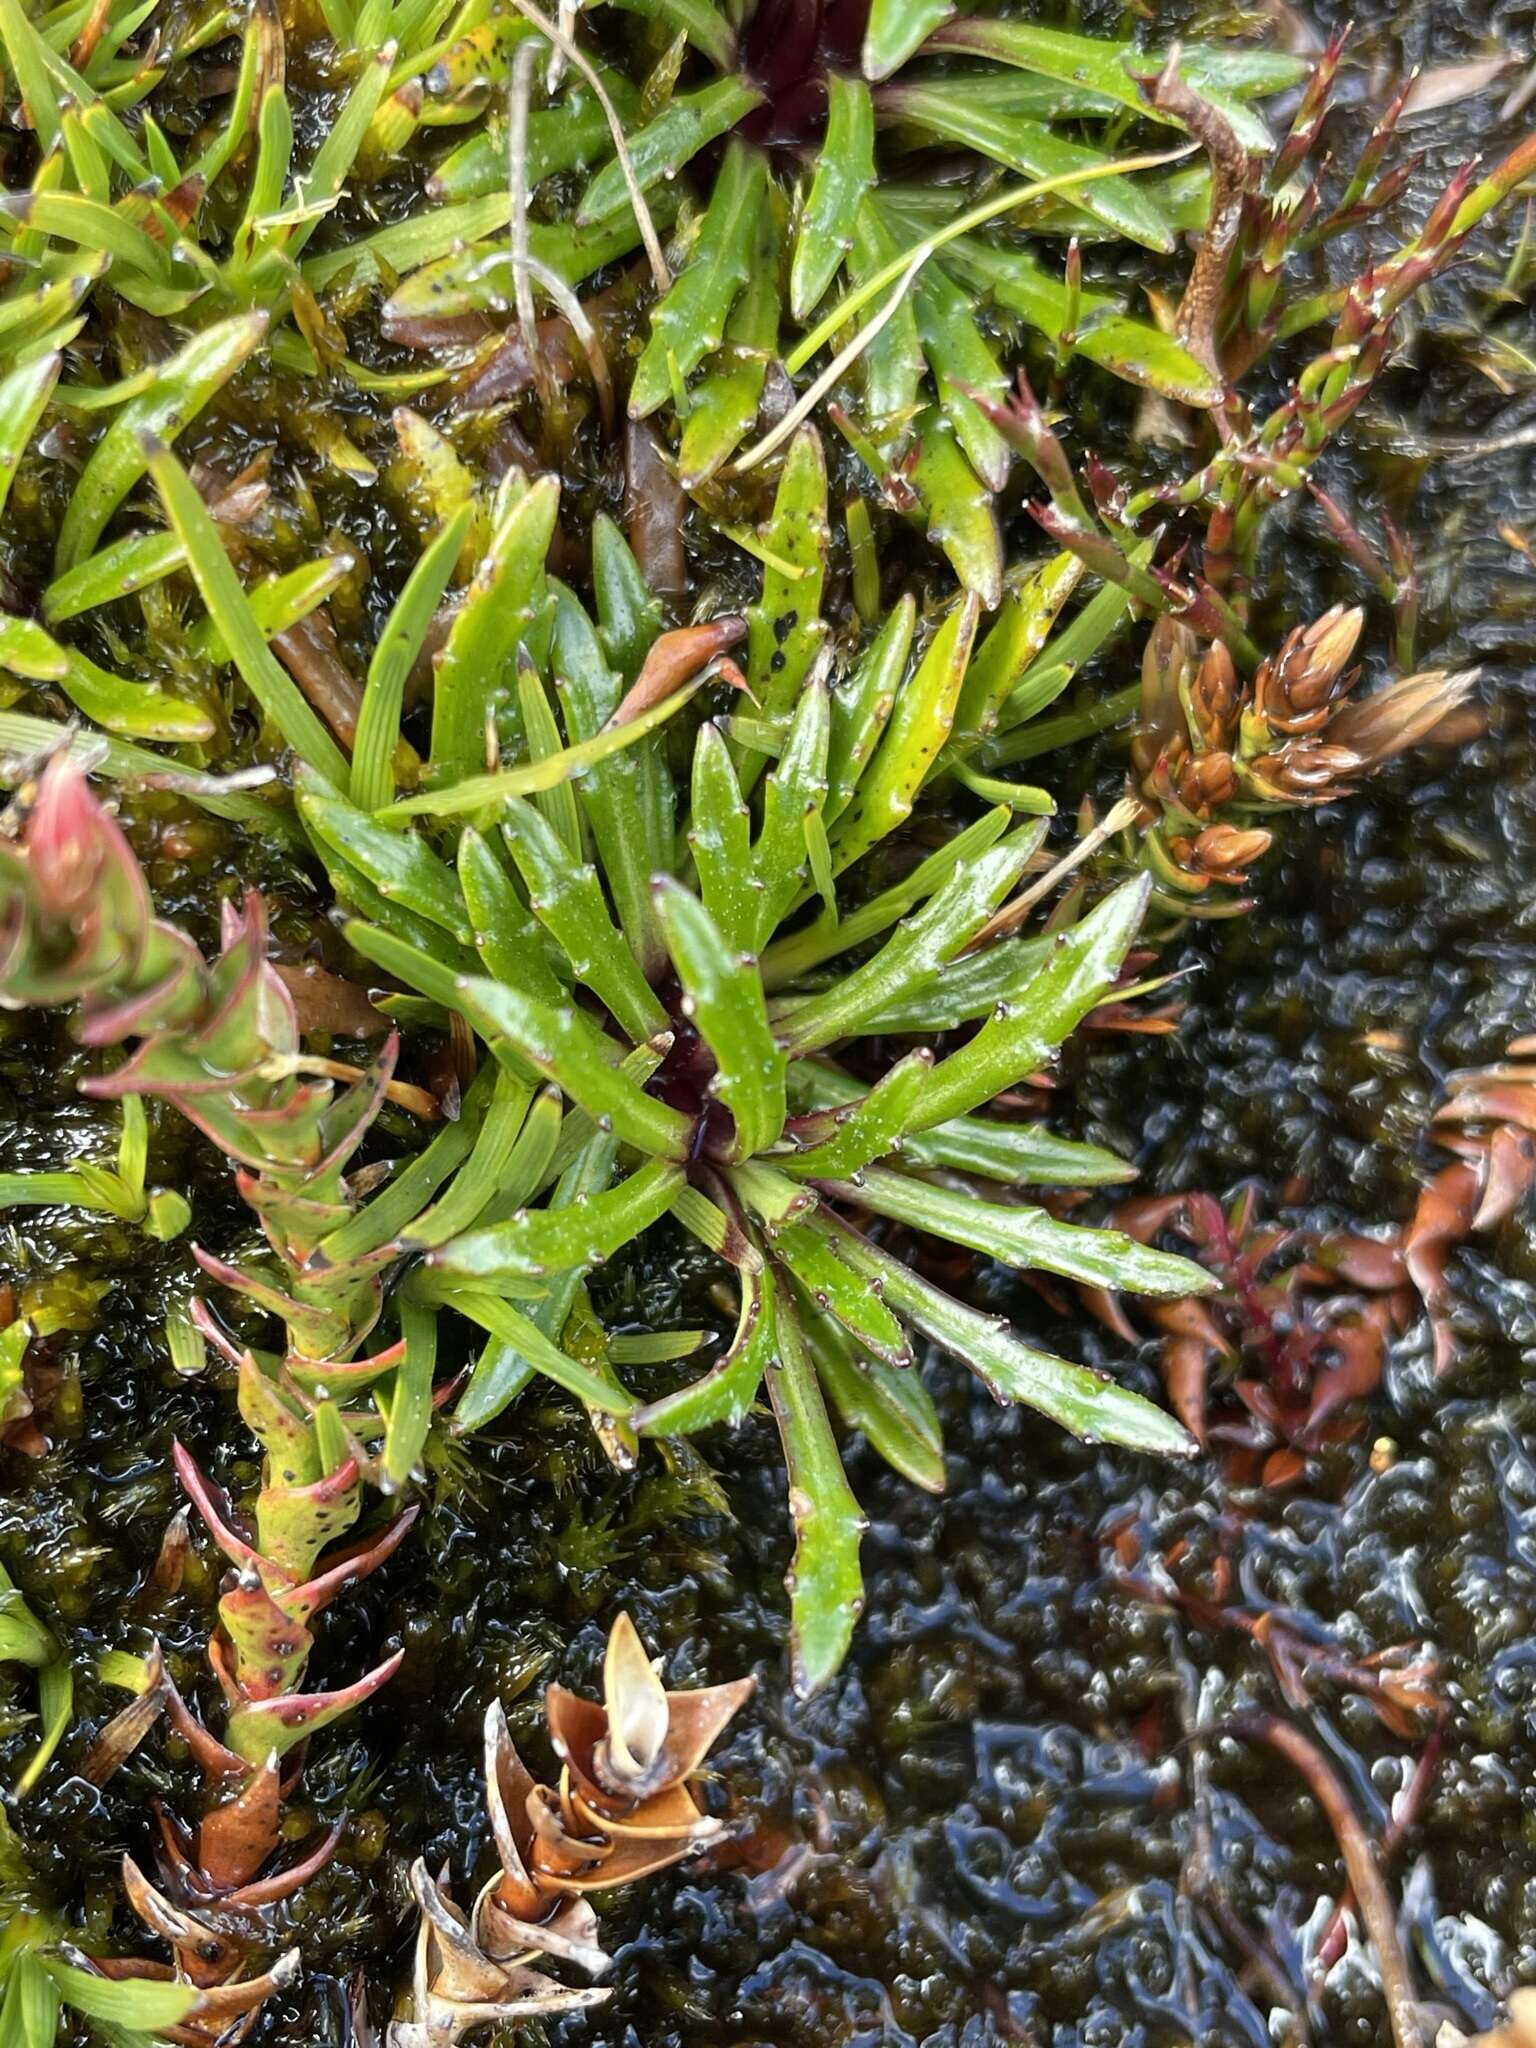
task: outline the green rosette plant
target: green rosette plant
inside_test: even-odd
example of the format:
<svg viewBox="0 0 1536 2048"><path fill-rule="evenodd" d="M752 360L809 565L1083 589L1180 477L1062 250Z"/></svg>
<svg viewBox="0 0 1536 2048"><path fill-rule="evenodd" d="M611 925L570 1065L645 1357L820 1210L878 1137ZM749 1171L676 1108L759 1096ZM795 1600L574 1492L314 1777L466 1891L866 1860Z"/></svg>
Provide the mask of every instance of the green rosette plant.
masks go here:
<svg viewBox="0 0 1536 2048"><path fill-rule="evenodd" d="M818 437L805 430L787 457L766 539L773 567L752 610L667 632L631 552L609 521L593 529L596 618L528 552L555 510L547 479L516 497L473 578L438 661L432 754L418 790L367 810L312 770L298 771L297 808L343 906L349 943L441 1022L457 1017L490 1048L495 1078L474 1148L449 1194L378 1254L414 1261L402 1298L461 1310L489 1339L453 1413L458 1432L483 1427L540 1371L604 1415L614 1447L740 1420L764 1389L782 1434L797 1544L790 1578L795 1682L810 1692L842 1661L860 1605L860 1513L843 1472L833 1414L923 1486L944 1484L935 1409L912 1366L916 1341L961 1357L999 1399L1026 1402L1077 1434L1170 1454L1188 1448L1182 1430L1154 1406L944 1294L880 1239L888 1225L928 1232L1007 1263L1133 1291L1184 1293L1207 1284L1192 1266L1019 1200L1018 1190L1120 1181L1127 1169L1109 1153L980 1113L1044 1063L1117 984L1147 898L1138 877L1056 930L1020 929L1055 877L1041 875L1044 821L996 804L913 866L886 858L966 706L1006 694L1026 656L1009 619L978 635L979 604L968 594L921 622L909 598L851 659L837 650L819 605L827 566L826 479ZM628 1391L593 1332L583 1276L638 1246L669 1217L739 1276L740 1318L727 1354L701 1381L649 1402ZM725 693L674 766L666 725L723 665L751 695ZM521 723L520 765L465 773L510 709ZM461 665L458 648L495 634L511 665ZM347 1229L306 1266L328 1271ZM745 643L744 675L724 651Z"/></svg>

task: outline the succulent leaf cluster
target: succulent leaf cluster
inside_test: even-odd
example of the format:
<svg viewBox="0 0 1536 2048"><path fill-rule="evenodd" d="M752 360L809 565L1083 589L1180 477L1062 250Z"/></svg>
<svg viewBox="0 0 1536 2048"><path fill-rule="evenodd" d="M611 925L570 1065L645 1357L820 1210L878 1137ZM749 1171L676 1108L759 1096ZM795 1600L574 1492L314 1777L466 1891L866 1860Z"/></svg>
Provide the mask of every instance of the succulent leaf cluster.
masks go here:
<svg viewBox="0 0 1536 2048"><path fill-rule="evenodd" d="M755 712L703 720L680 773L643 713L624 720L669 641L617 530L594 534L597 620L550 578L534 598L530 638L544 643L575 782L523 795L528 767L439 780L369 815L310 773L300 776L298 805L342 903L388 894L412 907L412 926L359 917L345 927L355 951L473 1029L496 1062L495 1097L467 1170L487 1196L478 1214L406 1227L394 1252L422 1259L407 1288L478 1320L491 1336L455 1412L459 1429L485 1424L536 1371L549 1371L644 1437L740 1418L764 1384L783 1435L798 1542L792 1580L797 1680L810 1690L841 1661L859 1604L859 1513L843 1476L827 1404L927 1485L943 1484L937 1420L912 1368L914 1334L959 1355L1000 1398L1026 1401L1079 1433L1168 1452L1181 1434L1144 1401L1036 1348L938 1290L851 1220L853 1212L937 1234L1008 1263L1156 1293L1202 1284L1187 1265L1018 1201L1016 1190L1120 1178L1110 1154L976 1115L1044 1062L1115 983L1144 908L1146 884L1134 879L1057 933L1022 937L1011 905L1040 854L1044 825L999 805L884 892L863 884L863 867L903 823L947 743L975 672L995 691L972 597L953 604L918 642L916 607L901 605L847 676L817 658L827 636L810 606L819 575L786 584L770 570L746 635ZM669 1216L738 1273L742 1308L732 1348L703 1382L648 1403L551 1360L585 1277ZM815 436L805 432L784 467L772 529L821 564L826 486ZM839 1055L896 1037L911 1048L870 1074ZM939 1058L930 1041L973 1025L974 1034ZM544 683L525 665L517 687L530 705ZM604 734L624 746L593 760Z"/></svg>

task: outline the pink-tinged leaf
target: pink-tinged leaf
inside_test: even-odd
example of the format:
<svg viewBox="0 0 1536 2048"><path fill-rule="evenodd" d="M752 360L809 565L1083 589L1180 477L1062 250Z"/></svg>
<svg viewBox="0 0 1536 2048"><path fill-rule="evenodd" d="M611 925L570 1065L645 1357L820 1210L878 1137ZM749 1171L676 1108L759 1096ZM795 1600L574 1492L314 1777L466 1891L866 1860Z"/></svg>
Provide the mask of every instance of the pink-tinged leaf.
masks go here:
<svg viewBox="0 0 1536 2048"><path fill-rule="evenodd" d="M201 1296L193 1298L189 1310L191 1320L198 1333L217 1350L226 1363L239 1369L243 1356L242 1348L233 1343Z"/></svg>
<svg viewBox="0 0 1536 2048"><path fill-rule="evenodd" d="M279 1756L368 1699L394 1676L405 1656L402 1649L350 1686L333 1691L291 1695L239 1708L231 1715L228 1728L230 1745L250 1763L260 1763L273 1753Z"/></svg>
<svg viewBox="0 0 1536 2048"><path fill-rule="evenodd" d="M345 1362L319 1361L294 1354L287 1359L287 1369L296 1383L307 1391L323 1397L334 1393L339 1397L365 1389L396 1367L404 1356L405 1343L401 1340L366 1359ZM398 1255L391 1251L391 1259Z"/></svg>
<svg viewBox="0 0 1536 2048"><path fill-rule="evenodd" d="M325 1567L324 1571L295 1590L285 1603L291 1611L301 1614L306 1621L322 1609L345 1587L369 1575L383 1564L399 1546L417 1518L420 1509L413 1504L397 1516L377 1538L364 1540Z"/></svg>
<svg viewBox="0 0 1536 2048"><path fill-rule="evenodd" d="M196 1031L187 1035L187 1051L217 1067L246 1064L268 1052L296 1052L298 1035L291 997L267 965L268 927L265 905L258 892L247 891L242 914L225 904L222 922L223 951L212 972L215 999Z"/></svg>
<svg viewBox="0 0 1536 2048"><path fill-rule="evenodd" d="M128 929L151 922L152 908L145 880L126 838L89 787L87 779L70 755L60 752L49 761L40 777L37 797L25 829L28 861L46 915L67 923L99 907L105 897L123 914Z"/></svg>
<svg viewBox="0 0 1536 2048"><path fill-rule="evenodd" d="M282 1319L288 1329L290 1345L300 1348L313 1357L322 1358L342 1348L352 1333L347 1316L338 1313L305 1305L265 1281L194 1245L191 1251L206 1275Z"/></svg>
<svg viewBox="0 0 1536 2048"><path fill-rule="evenodd" d="M237 1908L258 1908L277 1903L297 1892L330 1862L345 1833L345 1821L337 1821L325 1832L315 1849L305 1856L262 1879L244 1885L229 1895L228 1903Z"/></svg>
<svg viewBox="0 0 1536 2048"><path fill-rule="evenodd" d="M172 1455L178 1477L215 1541L232 1563L244 1567L258 1567L263 1561L258 1552L238 1531L227 1495L210 1481L178 1440L173 1440Z"/></svg>
<svg viewBox="0 0 1536 2048"><path fill-rule="evenodd" d="M348 1089L331 1108L324 1119L325 1151L311 1170L317 1175L342 1167L361 1141L381 1108L398 1060L400 1038L397 1031L391 1030L375 1061L361 1080Z"/></svg>
<svg viewBox="0 0 1536 2048"><path fill-rule="evenodd" d="M83 1044L97 1048L114 1045L157 1029L164 1020L177 990L192 980L193 987L202 963L189 944L167 928L168 935L178 940L185 952L158 981L137 989L113 1004L91 998L80 1021L78 1034ZM116 1076L96 1077L98 1084ZM99 1085L90 1092L106 1093Z"/></svg>
<svg viewBox="0 0 1536 2048"><path fill-rule="evenodd" d="M166 1713L174 1731L187 1745L203 1775L214 1781L234 1777L244 1778L250 1767L247 1760L222 1744L208 1731L187 1706L173 1680L166 1674Z"/></svg>

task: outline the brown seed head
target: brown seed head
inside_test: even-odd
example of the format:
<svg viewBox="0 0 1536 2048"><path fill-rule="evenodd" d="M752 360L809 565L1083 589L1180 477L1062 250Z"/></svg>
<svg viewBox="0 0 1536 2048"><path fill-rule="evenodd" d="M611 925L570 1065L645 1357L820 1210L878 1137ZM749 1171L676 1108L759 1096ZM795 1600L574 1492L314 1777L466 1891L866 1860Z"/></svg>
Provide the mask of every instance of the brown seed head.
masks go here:
<svg viewBox="0 0 1536 2048"><path fill-rule="evenodd" d="M1227 802L1236 794L1237 782L1232 756L1224 752L1213 752L1202 755L1185 755L1173 770L1173 784L1179 800L1188 810L1202 814Z"/></svg>
<svg viewBox="0 0 1536 2048"><path fill-rule="evenodd" d="M1349 691L1355 676L1344 672L1363 625L1363 611L1335 606L1312 624L1292 631L1277 654L1262 663L1254 682L1255 709L1270 729L1292 737L1315 732L1327 723L1330 707Z"/></svg>
<svg viewBox="0 0 1536 2048"><path fill-rule="evenodd" d="M1462 704L1476 681L1476 671L1448 674L1438 670L1403 678L1368 697L1341 707L1329 725L1329 741L1355 751L1369 772L1430 736L1445 717Z"/></svg>
<svg viewBox="0 0 1536 2048"><path fill-rule="evenodd" d="M1260 795L1270 802L1295 806L1310 806L1328 802L1345 790L1365 769L1361 757L1350 748L1328 744L1312 738L1296 739L1250 764L1250 773Z"/></svg>
<svg viewBox="0 0 1536 2048"><path fill-rule="evenodd" d="M1143 779L1150 775L1158 759L1170 742L1183 736L1182 697L1195 660L1198 645L1192 632L1178 621L1165 615L1157 619L1149 636L1142 661L1139 729L1132 743L1132 759L1136 776Z"/></svg>
<svg viewBox="0 0 1536 2048"><path fill-rule="evenodd" d="M1235 735L1240 705L1241 690L1232 658L1224 644L1217 642L1208 649L1185 694L1185 707L1191 738L1204 751L1229 749Z"/></svg>
<svg viewBox="0 0 1536 2048"><path fill-rule="evenodd" d="M1227 883L1240 884L1247 879L1246 871L1268 851L1272 841L1272 834L1261 828L1239 828L1217 823L1205 829L1192 843L1186 863L1193 871Z"/></svg>

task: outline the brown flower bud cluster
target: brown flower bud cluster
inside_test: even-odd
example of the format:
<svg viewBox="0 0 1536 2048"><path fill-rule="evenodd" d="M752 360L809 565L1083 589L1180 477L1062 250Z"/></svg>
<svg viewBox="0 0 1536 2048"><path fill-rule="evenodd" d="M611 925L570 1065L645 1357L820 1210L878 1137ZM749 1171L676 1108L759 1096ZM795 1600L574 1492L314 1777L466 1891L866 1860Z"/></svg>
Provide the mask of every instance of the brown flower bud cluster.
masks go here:
<svg viewBox="0 0 1536 2048"><path fill-rule="evenodd" d="M1132 746L1133 776L1154 817L1144 845L1146 862L1167 892L1188 912L1214 883L1240 887L1272 841L1270 833L1251 820L1254 813L1319 805L1349 792L1363 777L1432 734L1469 693L1475 675L1430 671L1402 679L1362 700L1352 696L1360 671L1350 663L1363 625L1362 611L1335 606L1316 620L1293 630L1244 686L1227 648L1218 641L1203 650L1189 626L1168 616L1157 619L1142 664L1140 725ZM1220 914L1206 905L1197 914Z"/></svg>
<svg viewBox="0 0 1536 2048"><path fill-rule="evenodd" d="M516 1751L499 1701L486 1713L485 1796L499 1864L466 1915L418 1860L411 1882L422 1915L415 1962L412 2014L389 2027L389 2048L450 2048L473 2027L587 2007L608 1997L606 1990L568 1987L529 1966L540 1957L558 1958L596 1977L609 1967L587 1893L615 1889L672 1864L721 1833L720 1823L702 1813L689 1788L709 1750L753 1690L752 1678L695 1691L668 1691L657 1675L627 1614L618 1616L607 1643L602 1704L550 1685L544 1702L550 1739L562 1765L558 1790L536 1781Z"/></svg>

